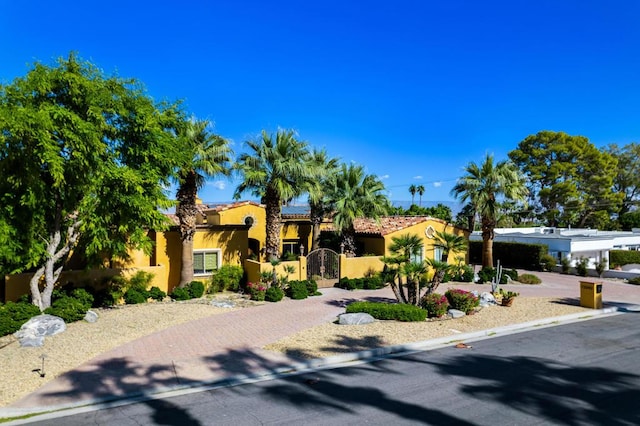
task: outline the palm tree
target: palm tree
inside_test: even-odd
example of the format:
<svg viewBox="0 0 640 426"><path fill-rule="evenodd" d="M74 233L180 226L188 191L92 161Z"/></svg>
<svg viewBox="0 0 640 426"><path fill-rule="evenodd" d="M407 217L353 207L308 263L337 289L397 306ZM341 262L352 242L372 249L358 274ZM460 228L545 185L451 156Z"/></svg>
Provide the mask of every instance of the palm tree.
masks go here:
<svg viewBox="0 0 640 426"><path fill-rule="evenodd" d="M427 271L423 262L412 262L413 256L420 254L424 246L422 238L415 234L404 234L396 237L392 237L392 243L389 247L389 250L392 255L388 257L383 257L383 261L390 269L393 275L390 286L399 303L403 303L418 304L419 282L421 275ZM402 279L403 275L407 277L407 282L405 287ZM402 288L408 289L406 294Z"/></svg>
<svg viewBox="0 0 640 426"><path fill-rule="evenodd" d="M182 127L177 130L177 138L181 144L181 148L186 155L185 161L177 171L178 188L176 196L178 203L175 211L179 221L180 234L182 243L180 286L184 286L193 280L193 238L196 231L197 205L197 194L204 184L207 177L222 175L228 176L231 172L230 159L232 152L227 140L209 131L210 123L206 120L197 120L193 118L185 122Z"/></svg>
<svg viewBox="0 0 640 426"><path fill-rule="evenodd" d="M422 197L425 191L425 187L422 185L418 185L416 188L416 192L418 193L419 197L419 204L421 208Z"/></svg>
<svg viewBox="0 0 640 426"><path fill-rule="evenodd" d="M445 232L436 231L434 235L436 247L442 248L442 255L440 260L443 262L448 262L449 252L455 253L458 252L466 251L467 247L467 239L463 236Z"/></svg>
<svg viewBox="0 0 640 426"><path fill-rule="evenodd" d="M528 193L523 176L519 170L511 162L501 161L494 165L493 155L487 155L483 163L479 166L473 162L469 163L465 169L466 174L458 180L451 193L463 203L469 201L475 211L479 214L481 221L483 244L482 263L484 267L493 267L493 247L494 231L501 198L516 201L525 202Z"/></svg>
<svg viewBox="0 0 640 426"><path fill-rule="evenodd" d="M316 177L316 169L309 166L310 155L307 143L296 139L294 131L290 130L278 130L275 137L262 130L260 139L246 142L251 152L241 154L236 163L235 167L242 175L244 181L235 189L234 198L238 200L243 192L250 191L255 196L260 197L261 201L265 206L266 220L266 230L265 255L268 260L279 258L281 218L281 208L283 204L301 195L308 186L308 182Z"/></svg>
<svg viewBox="0 0 640 426"><path fill-rule="evenodd" d="M417 189L416 185L413 185L413 184L409 186L409 191L412 197L412 203L411 201L412 206L414 204L414 200Z"/></svg>
<svg viewBox="0 0 640 426"><path fill-rule="evenodd" d="M384 192L384 185L375 175L366 175L363 166L351 164L347 165L343 163L335 177L328 198L329 204L333 206L333 222L335 230L341 235L343 251L349 256L355 256L355 234L354 221L358 218L372 218L376 219L385 214L390 204Z"/></svg>
<svg viewBox="0 0 640 426"><path fill-rule="evenodd" d="M332 211L332 207L328 201L327 194L332 184L332 180L338 170L338 158L329 158L325 149L318 150L314 149L311 158L312 167L318 168L318 178L311 181L307 191L309 195L310 218L312 225L312 245L309 251L315 250L319 248L320 234L320 227L323 219Z"/></svg>

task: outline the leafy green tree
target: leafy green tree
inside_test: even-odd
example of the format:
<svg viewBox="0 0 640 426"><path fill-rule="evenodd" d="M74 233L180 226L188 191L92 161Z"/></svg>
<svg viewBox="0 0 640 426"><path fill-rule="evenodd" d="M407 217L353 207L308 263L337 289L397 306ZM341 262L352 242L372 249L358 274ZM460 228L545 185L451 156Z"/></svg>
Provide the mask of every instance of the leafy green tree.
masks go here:
<svg viewBox="0 0 640 426"><path fill-rule="evenodd" d="M265 206L266 220L266 231L265 254L268 260L279 258L281 219L281 208L283 204L297 197L301 196L308 186L308 182L316 178L317 170L310 166L311 155L307 143L296 139L294 131L290 130L278 130L274 136L263 131L259 140L246 141L251 152L241 154L234 167L242 174L243 182L235 189L234 198L238 200L243 192L250 191L255 196L260 197L261 201Z"/></svg>
<svg viewBox="0 0 640 426"><path fill-rule="evenodd" d="M417 186L416 187L416 191L419 196L419 204L421 208L422 204L421 206L422 201L422 197L425 191L425 187L423 185L419 185Z"/></svg>
<svg viewBox="0 0 640 426"><path fill-rule="evenodd" d="M447 222L451 222L452 216L451 208L439 202L436 206L428 207L423 207L413 204L406 210L400 206L396 207L391 207L388 213L389 214L400 216L428 216L441 219Z"/></svg>
<svg viewBox="0 0 640 426"><path fill-rule="evenodd" d="M127 259L130 248L141 248L149 254L153 245L147 235L147 229L163 230L168 225L166 216L159 211L172 205L163 190L182 155L170 132L181 115L177 105L156 105L135 80L107 77L93 65L78 59L74 53L54 66L36 63L24 77L15 79L10 85L0 86L0 242L11 242L0 246L0 263L7 272L33 271L30 287L33 303L42 310L50 306L53 288L72 249L85 254L89 262L107 257ZM42 278L44 289L39 287Z"/></svg>
<svg viewBox="0 0 640 426"><path fill-rule="evenodd" d="M562 132L543 131L529 136L519 143L518 148L509 153L510 159L520 168L527 178L532 204L534 204L547 225L552 226L600 227L609 222L610 215L619 211L624 194L614 191L614 180L617 174L617 161L611 154L601 151L591 143L586 137L569 135Z"/></svg>
<svg viewBox="0 0 640 426"><path fill-rule="evenodd" d="M359 165L351 164L347 165L343 163L333 181L333 185L328 195L328 199L334 210L333 219L333 225L341 237L341 244L347 256L355 256L356 252L355 241L355 232L354 221L358 218L372 218L376 219L385 214L390 204L388 199L384 193L384 185L375 175L367 175L363 167Z"/></svg>
<svg viewBox="0 0 640 426"><path fill-rule="evenodd" d="M640 200L640 144L636 143L630 143L621 148L616 144L610 144L604 151L617 159L618 165L613 187L614 191L623 194L623 200L617 213L619 217L630 211Z"/></svg>
<svg viewBox="0 0 640 426"><path fill-rule="evenodd" d="M309 196L308 200L310 209L310 218L312 225L312 246L309 251L312 251L320 248L320 227L323 220L326 217L332 212L333 208L327 197L328 192L333 184L332 180L338 170L339 160L336 158L329 158L325 149L313 149L311 160L311 166L318 171L317 178L310 181L307 190Z"/></svg>
<svg viewBox="0 0 640 426"><path fill-rule="evenodd" d="M433 244L437 247L442 248L442 255L440 260L443 262L448 262L449 254L463 252L467 250L467 240L464 236L451 233L445 232L436 231L434 235L435 243Z"/></svg>
<svg viewBox="0 0 640 426"><path fill-rule="evenodd" d="M618 220L622 229L628 231L632 230L634 228L640 228L640 211L634 211L630 212L627 212L621 215Z"/></svg>
<svg viewBox="0 0 640 426"><path fill-rule="evenodd" d="M412 197L412 199L411 204L413 205L414 203L415 195L417 191L417 186L413 184L409 186L409 191Z"/></svg>
<svg viewBox="0 0 640 426"><path fill-rule="evenodd" d="M475 208L472 203L466 203L458 213L457 213L455 221L455 225L461 228L467 228L471 232L475 231L476 217L477 214Z"/></svg>
<svg viewBox="0 0 640 426"><path fill-rule="evenodd" d="M207 177L213 177L219 175L230 176L231 169L230 164L232 152L227 141L209 130L211 124L205 120L197 120L193 118L184 122L178 127L177 140L184 154L184 163L180 164L177 173L178 187L176 196L178 203L176 210L176 215L179 220L179 226L182 245L180 287L185 286L193 281L193 238L196 232L197 208L197 193L203 186Z"/></svg>
<svg viewBox="0 0 640 426"><path fill-rule="evenodd" d="M527 194L527 189L522 175L519 171L511 162L503 161L494 164L493 155L487 155L480 166L472 162L465 167L465 175L459 179L451 191L454 196L464 203L468 201L480 216L481 220L483 244L482 262L483 266L493 266L493 248L494 230L496 226L496 220L501 199L517 201L525 201Z"/></svg>

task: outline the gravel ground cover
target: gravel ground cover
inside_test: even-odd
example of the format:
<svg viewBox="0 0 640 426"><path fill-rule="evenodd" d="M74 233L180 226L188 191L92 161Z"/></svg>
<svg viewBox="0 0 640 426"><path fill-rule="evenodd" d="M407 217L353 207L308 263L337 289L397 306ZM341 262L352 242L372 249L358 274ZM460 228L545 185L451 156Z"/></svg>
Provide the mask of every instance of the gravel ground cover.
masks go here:
<svg viewBox="0 0 640 426"><path fill-rule="evenodd" d="M0 406L5 406L32 392L49 381L104 352L148 334L179 324L213 315L223 314L231 309L212 306L204 299L199 303L151 303L98 310L99 320L93 324L82 321L66 325L68 330L55 336L46 338L44 346L39 348L21 348L13 336L0 337L0 381L2 385L0 395ZM419 323L404 323L392 321L377 321L372 324L356 326L338 325L332 322L305 330L269 345L264 349L286 353L300 357L321 357L376 347L423 340L568 314L588 310L553 298L519 297L511 308L496 306L485 308L473 315L454 320L431 320ZM237 307L232 309L250 308L253 302L238 298ZM46 355L44 366L45 377L41 377L36 370L42 367L42 354Z"/></svg>

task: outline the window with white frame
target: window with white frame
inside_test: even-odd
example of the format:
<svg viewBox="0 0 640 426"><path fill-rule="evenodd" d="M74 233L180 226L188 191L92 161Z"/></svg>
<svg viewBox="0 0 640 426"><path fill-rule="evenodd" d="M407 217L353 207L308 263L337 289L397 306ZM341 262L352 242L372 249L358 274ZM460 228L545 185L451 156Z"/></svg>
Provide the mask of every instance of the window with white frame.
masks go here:
<svg viewBox="0 0 640 426"><path fill-rule="evenodd" d="M443 252L443 248L442 247L434 246L434 260L441 261L442 259Z"/></svg>
<svg viewBox="0 0 640 426"><path fill-rule="evenodd" d="M424 259L424 248L422 247L421 246L417 252L412 254L410 260L413 263L422 263Z"/></svg>
<svg viewBox="0 0 640 426"><path fill-rule="evenodd" d="M208 250L202 250L194 251L193 256L193 263L194 275L210 275L213 271L218 269L220 265L221 251L220 249L212 249Z"/></svg>

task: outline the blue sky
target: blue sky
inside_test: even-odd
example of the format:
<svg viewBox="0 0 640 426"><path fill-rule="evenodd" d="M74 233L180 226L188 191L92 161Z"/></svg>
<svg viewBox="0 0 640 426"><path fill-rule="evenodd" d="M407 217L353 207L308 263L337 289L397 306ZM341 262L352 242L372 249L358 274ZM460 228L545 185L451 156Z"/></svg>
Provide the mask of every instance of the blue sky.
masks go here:
<svg viewBox="0 0 640 426"><path fill-rule="evenodd" d="M425 185L424 201L451 200L450 190L468 162L480 162L487 152L502 160L527 136L546 129L587 137L595 144L640 142L640 2L618 0L398 1L177 1L24 1L0 0L0 79L4 84L25 73L34 61L50 63L74 50L110 74L138 78L155 100L183 100L190 114L213 121L216 132L230 139L237 155L245 150L244 141L256 137L262 129L292 128L313 147L325 147L331 155L359 163L383 179L392 200L410 200L409 185ZM204 201L230 201L237 181L214 178L200 193Z"/></svg>

